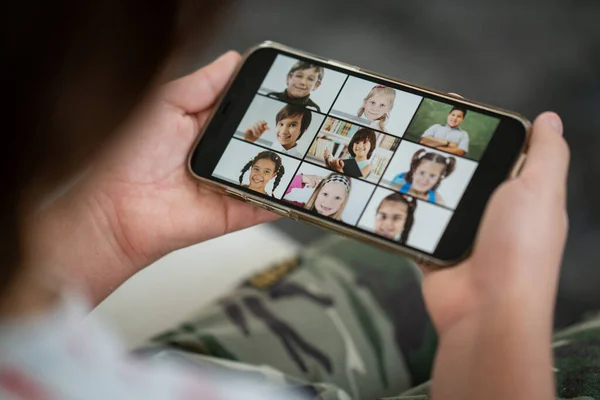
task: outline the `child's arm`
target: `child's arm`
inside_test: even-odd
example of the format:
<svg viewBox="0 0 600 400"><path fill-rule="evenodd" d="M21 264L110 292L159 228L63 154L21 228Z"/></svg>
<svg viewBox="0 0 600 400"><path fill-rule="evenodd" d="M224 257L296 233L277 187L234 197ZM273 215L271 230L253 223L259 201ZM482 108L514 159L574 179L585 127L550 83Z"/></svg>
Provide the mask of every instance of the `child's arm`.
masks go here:
<svg viewBox="0 0 600 400"><path fill-rule="evenodd" d="M343 172L344 163L343 160L339 159L331 159L331 153L330 151L327 147L324 152L324 160L327 166L332 169L338 172Z"/></svg>
<svg viewBox="0 0 600 400"><path fill-rule="evenodd" d="M315 175L312 175L302 174L302 183L303 187L314 188L316 188L318 185L323 179L323 177Z"/></svg>
<svg viewBox="0 0 600 400"><path fill-rule="evenodd" d="M255 142L259 138L260 138L265 131L269 130L269 127L266 121L262 120L255 123L245 130L244 135L244 140L251 142Z"/></svg>
<svg viewBox="0 0 600 400"><path fill-rule="evenodd" d="M289 194L290 193L292 189L302 188L304 187L303 180L303 176L302 174L298 174L293 178L284 195L285 196Z"/></svg>
<svg viewBox="0 0 600 400"><path fill-rule="evenodd" d="M369 175L372 169L372 167L370 163L363 168L361 170L362 177L365 178Z"/></svg>
<svg viewBox="0 0 600 400"><path fill-rule="evenodd" d="M422 136L419 142L421 144L428 146L437 148L447 146L450 142L444 139L441 139L428 136Z"/></svg>
<svg viewBox="0 0 600 400"><path fill-rule="evenodd" d="M436 191L435 196L435 203L439 205L444 206L446 205L445 201L444 201L442 196L438 193Z"/></svg>
<svg viewBox="0 0 600 400"><path fill-rule="evenodd" d="M344 165L344 161L341 159L325 159L326 163L329 167L330 168L338 172L342 173L343 171Z"/></svg>
<svg viewBox="0 0 600 400"><path fill-rule="evenodd" d="M455 142L448 142L448 145L446 146L437 147L437 150L443 151L454 154L459 156L463 156L466 152L463 149L459 148L457 143Z"/></svg>

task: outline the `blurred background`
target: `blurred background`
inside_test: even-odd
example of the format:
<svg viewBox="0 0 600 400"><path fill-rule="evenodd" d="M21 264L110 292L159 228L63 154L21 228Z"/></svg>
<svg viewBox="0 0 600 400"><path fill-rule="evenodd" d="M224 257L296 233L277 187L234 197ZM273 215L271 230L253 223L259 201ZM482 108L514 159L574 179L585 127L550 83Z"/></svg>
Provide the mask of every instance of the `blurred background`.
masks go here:
<svg viewBox="0 0 600 400"><path fill-rule="evenodd" d="M380 0L376 1L334 0L275 1L271 0L237 0L207 47L192 47L185 52L181 73L187 73L205 64L226 50L233 49L241 52L263 40L274 40L309 52L356 65L407 81L446 91L457 92L469 98L520 112L531 119L544 110L555 110L563 117L566 137L572 152L569 188L570 231L557 305L556 326L562 327L584 318L586 314L600 309L600 191L596 186L600 171L600 1L565 0L505 0L501 2L422 0ZM319 238L325 231L288 220L281 220L271 226L289 237L289 251ZM233 236L231 242L253 240L251 236ZM222 262L222 253L214 253L216 263ZM140 292L148 293L148 288L140 283ZM179 296L176 304L182 304Z"/></svg>

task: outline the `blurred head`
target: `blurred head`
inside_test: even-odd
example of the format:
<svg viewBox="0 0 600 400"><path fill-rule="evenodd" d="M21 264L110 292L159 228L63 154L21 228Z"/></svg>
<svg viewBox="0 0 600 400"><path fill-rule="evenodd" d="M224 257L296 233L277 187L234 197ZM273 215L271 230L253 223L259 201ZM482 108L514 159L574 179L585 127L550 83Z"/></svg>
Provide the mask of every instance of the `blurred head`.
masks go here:
<svg viewBox="0 0 600 400"><path fill-rule="evenodd" d="M297 98L301 98L309 96L311 92L317 89L321 84L324 74L324 69L320 66L302 61L299 61L293 65L288 74L286 80L287 88L287 92L290 97Z"/></svg>
<svg viewBox="0 0 600 400"><path fill-rule="evenodd" d="M377 139L375 132L373 130L365 128L361 128L354 134L348 146L348 150L351 156L355 158L362 159L370 159L376 147Z"/></svg>
<svg viewBox="0 0 600 400"><path fill-rule="evenodd" d="M371 89L367 96L364 98L362 106L358 112L358 117L364 116L371 121L380 120L387 120L389 117L389 113L393 107L396 95L395 90L381 85L377 85Z"/></svg>
<svg viewBox="0 0 600 400"><path fill-rule="evenodd" d="M276 116L276 134L278 142L287 150L295 146L297 142L308 128L312 120L312 115L311 111L300 105L296 105L288 104L280 110Z"/></svg>
<svg viewBox="0 0 600 400"><path fill-rule="evenodd" d="M377 210L375 224L375 233L389 239L398 240L402 243L406 242L414 221L414 212L416 208L416 199L399 193L392 193L382 200Z"/></svg>
<svg viewBox="0 0 600 400"><path fill-rule="evenodd" d="M457 107L453 107L447 118L447 124L452 128L458 127L463 121L465 119L467 111L466 109Z"/></svg>
<svg viewBox="0 0 600 400"><path fill-rule="evenodd" d="M211 30L222 6L220 1L212 0L201 2L201 7L190 1L143 2L139 0L107 0L98 2L48 1L35 0L31 2L8 2L3 11L8 16L3 25L9 41L2 54L9 62L3 63L3 76L9 76L4 89L11 93L10 108L5 108L3 131L12 148L0 158L0 166L3 194L0 206L0 227L3 239L0 243L0 295L24 263L26 238L25 222L47 197L90 162L97 150L109 139L119 125L141 101L164 72L166 64L175 51L183 49L183 38L198 38L194 31L202 36Z"/></svg>
<svg viewBox="0 0 600 400"><path fill-rule="evenodd" d="M436 190L443 179L447 177L454 171L456 159L453 157L447 157L438 153L428 152L424 149L419 149L413 156L410 169L405 178L406 182L412 184L411 189L418 192L425 193L431 190Z"/></svg>
<svg viewBox="0 0 600 400"><path fill-rule="evenodd" d="M321 215L335 219L340 221L351 190L351 180L347 177L343 175L333 173L329 175L319 183L309 200L304 207Z"/></svg>

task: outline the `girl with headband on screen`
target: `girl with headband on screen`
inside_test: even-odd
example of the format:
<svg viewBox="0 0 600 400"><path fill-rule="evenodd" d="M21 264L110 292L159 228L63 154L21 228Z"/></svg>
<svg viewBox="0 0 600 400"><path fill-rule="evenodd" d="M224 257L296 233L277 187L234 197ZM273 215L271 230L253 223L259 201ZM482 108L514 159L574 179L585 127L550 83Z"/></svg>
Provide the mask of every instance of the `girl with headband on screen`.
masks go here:
<svg viewBox="0 0 600 400"><path fill-rule="evenodd" d="M397 193L392 193L383 199L377 208L375 222L375 233L386 238L397 241L401 243L406 243L414 221L414 214L417 206L417 202L413 197Z"/></svg>
<svg viewBox="0 0 600 400"><path fill-rule="evenodd" d="M370 127L378 130L385 131L385 126L389 120L391 111L393 107L396 95L396 91L394 89L381 85L377 85L371 89L367 96L363 99L363 103L357 113L357 117L361 118L365 118L371 121Z"/></svg>
<svg viewBox="0 0 600 400"><path fill-rule="evenodd" d="M239 177L239 184L251 190L264 194L269 195L266 191L267 184L274 178L275 179L271 195L272 197L285 172L281 157L272 151L263 151L258 154L244 166ZM244 175L250 168L249 185L242 185Z"/></svg>
<svg viewBox="0 0 600 400"><path fill-rule="evenodd" d="M404 194L409 194L421 199L440 205L445 205L444 201L440 194L436 192L442 181L446 178L454 171L456 160L454 157L446 157L434 152L428 152L424 149L419 149L413 156L409 172L399 174L394 177L391 183L393 188Z"/></svg>
<svg viewBox="0 0 600 400"><path fill-rule="evenodd" d="M287 190L283 199L293 204L324 216L340 221L351 191L351 179L341 174L333 173L323 178L312 175L306 175L300 174L295 177Z"/></svg>

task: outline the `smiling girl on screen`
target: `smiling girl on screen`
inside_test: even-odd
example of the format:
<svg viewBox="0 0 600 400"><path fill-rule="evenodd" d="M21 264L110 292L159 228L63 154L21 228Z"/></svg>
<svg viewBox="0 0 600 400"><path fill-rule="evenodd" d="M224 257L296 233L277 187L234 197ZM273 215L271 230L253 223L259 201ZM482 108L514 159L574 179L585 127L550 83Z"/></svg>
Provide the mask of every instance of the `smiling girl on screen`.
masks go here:
<svg viewBox="0 0 600 400"><path fill-rule="evenodd" d="M359 109L356 116L360 118L367 118L370 122L370 127L378 130L385 131L385 125L389 120L391 111L393 107L396 95L396 91L388 87L381 85L377 85L371 89L367 96L364 98L362 106Z"/></svg>
<svg viewBox="0 0 600 400"><path fill-rule="evenodd" d="M361 172L362 176L352 176L358 178L366 178L370 173L372 168L371 163L371 158L376 147L377 143L377 138L375 133L373 130L365 128L360 128L353 136L348 145L348 154L344 159L340 158L336 159L331 159L331 153L329 149L325 149L324 154L324 160L328 167L342 174L344 166L344 160L355 160Z"/></svg>
<svg viewBox="0 0 600 400"><path fill-rule="evenodd" d="M263 151L257 155L244 166L239 177L239 181L240 185L254 191L264 194L269 195L266 190L267 185L274 177L275 179L271 195L272 197L285 172L281 157L272 151ZM244 175L250 168L249 185L242 185Z"/></svg>
<svg viewBox="0 0 600 400"><path fill-rule="evenodd" d="M293 204L323 216L331 218L340 221L351 191L351 179L341 174L332 173L324 178L319 176L300 174L295 176L285 194L283 199Z"/></svg>
<svg viewBox="0 0 600 400"><path fill-rule="evenodd" d="M393 188L404 194L409 194L421 199L437 204L441 205L445 204L440 194L436 192L441 182L451 174L454 170L456 161L454 157L446 157L434 152L427 152L423 149L419 149L413 156L409 172L399 174L394 177L391 183Z"/></svg>
<svg viewBox="0 0 600 400"><path fill-rule="evenodd" d="M374 230L375 233L383 237L403 243L407 242L411 230L414 222L414 214L417 206L417 202L413 197L397 193L392 193L383 199L379 205L376 211Z"/></svg>

